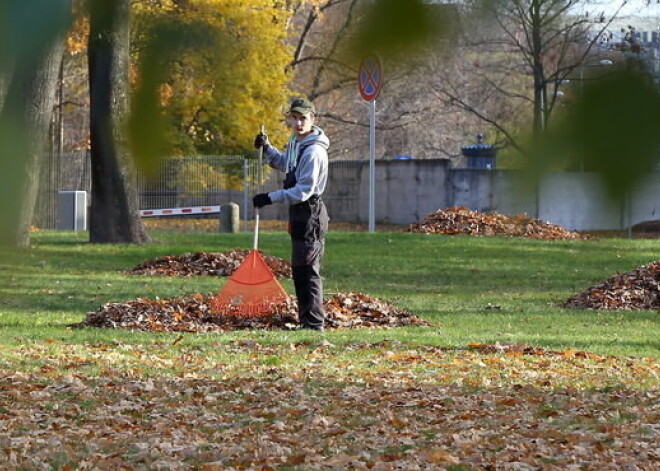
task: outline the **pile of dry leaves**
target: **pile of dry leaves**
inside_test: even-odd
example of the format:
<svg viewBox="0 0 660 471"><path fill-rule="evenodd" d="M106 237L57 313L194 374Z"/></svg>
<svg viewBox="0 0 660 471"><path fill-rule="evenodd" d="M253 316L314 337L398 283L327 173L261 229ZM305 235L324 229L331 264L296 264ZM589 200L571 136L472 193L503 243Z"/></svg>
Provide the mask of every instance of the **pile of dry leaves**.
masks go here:
<svg viewBox="0 0 660 471"><path fill-rule="evenodd" d="M592 286L585 291L569 298L563 305L564 307L579 308L606 309L635 310L647 310L660 309L660 261L655 261L647 265L623 274L618 274L597 285Z"/></svg>
<svg viewBox="0 0 660 471"><path fill-rule="evenodd" d="M463 207L454 207L444 210L438 210L428 215L420 222L410 226L408 232L440 234L463 234L472 235L524 237L547 240L564 239L582 239L588 237L582 234L569 231L557 225L522 215L512 216L497 214L486 214Z"/></svg>
<svg viewBox="0 0 660 471"><path fill-rule="evenodd" d="M190 296L159 300L153 300L142 298L122 303L106 303L97 311L88 313L85 320L76 326L84 327L115 328L148 331L207 332L249 329L293 329L298 325L296 300L278 305L276 315L261 317L241 317L212 313L210 304L214 295L204 294L195 294ZM411 325L424 326L430 324L405 310L396 308L388 303L361 293L336 294L324 300L326 313L326 328L333 329L364 327L376 327L387 328Z"/></svg>
<svg viewBox="0 0 660 471"><path fill-rule="evenodd" d="M130 274L149 275L182 276L210 275L215 276L231 276L236 269L240 266L250 251L237 249L220 253L212 252L197 252L174 256L175 255L165 256L145 261L127 272ZM281 278L291 278L291 266L289 262L280 258L260 253L276 277Z"/></svg>

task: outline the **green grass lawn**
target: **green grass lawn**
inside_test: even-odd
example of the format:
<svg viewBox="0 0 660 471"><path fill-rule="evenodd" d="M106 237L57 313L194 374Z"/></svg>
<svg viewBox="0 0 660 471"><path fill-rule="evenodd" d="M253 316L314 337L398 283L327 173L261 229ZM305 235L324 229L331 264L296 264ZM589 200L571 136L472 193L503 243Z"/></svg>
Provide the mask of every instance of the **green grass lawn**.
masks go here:
<svg viewBox="0 0 660 471"><path fill-rule="evenodd" d="M358 291L386 300L434 323L436 327L383 330L362 329L327 333L333 342L394 340L415 345L462 346L472 343L521 343L553 349L575 349L620 356L660 357L660 315L656 312L598 311L561 308L561 301L618 272L626 272L656 259L660 250L660 240L605 239L585 241L544 241L514 238L450 236L397 233L367 233L333 232L328 236L324 273L326 293ZM65 325L83 320L87 311L97 310L103 303L128 301L138 297L166 298L199 292L216 292L224 281L213 277L155 277L128 275L121 273L148 259L197 251L220 251L251 247L251 234L185 234L164 232L155 234L157 242L146 245L93 245L86 242L86 233L42 232L33 234L31 249L5 252L0 267L0 345L15 345L30 340L54 338L80 344L93 339L120 339L127 342L139 342L150 334L126 332L67 329ZM289 239L285 232L269 232L260 234L260 249L269 254L289 258ZM279 343L295 334L276 332L235 332L216 336L222 342L257 335L266 343ZM285 288L292 293L291 282L284 281Z"/></svg>
<svg viewBox="0 0 660 471"><path fill-rule="evenodd" d="M33 234L33 248L3 252L0 267L0 466L1 470L47 469L216 470L229 469L325 470L330 469L439 469L455 471L510 469L657 469L657 425L660 421L660 315L656 312L602 312L560 308L559 303L618 272L626 272L655 260L660 241L615 239L555 242L505 238L430 236L417 234L333 232L329 235L324 273L326 293L362 292L407 309L432 322L434 326L318 332L254 331L202 334L133 332L117 329L69 328L105 303L217 292L224 280L211 277L148 277L122 273L151 258L197 251L220 251L252 247L251 235L157 233L158 243L143 245L88 245L85 234L46 232ZM269 254L288 258L290 241L284 232L268 232L260 235L260 249Z"/></svg>

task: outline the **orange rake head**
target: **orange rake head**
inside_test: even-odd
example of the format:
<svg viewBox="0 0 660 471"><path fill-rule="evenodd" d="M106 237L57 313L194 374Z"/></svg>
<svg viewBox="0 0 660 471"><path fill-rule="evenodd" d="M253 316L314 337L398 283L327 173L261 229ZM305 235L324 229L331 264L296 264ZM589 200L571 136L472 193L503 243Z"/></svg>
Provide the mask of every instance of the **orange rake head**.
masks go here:
<svg viewBox="0 0 660 471"><path fill-rule="evenodd" d="M288 295L274 275L259 252L253 249L211 302L212 309L216 314L230 315L238 317L258 317L276 314L279 307L288 301Z"/></svg>

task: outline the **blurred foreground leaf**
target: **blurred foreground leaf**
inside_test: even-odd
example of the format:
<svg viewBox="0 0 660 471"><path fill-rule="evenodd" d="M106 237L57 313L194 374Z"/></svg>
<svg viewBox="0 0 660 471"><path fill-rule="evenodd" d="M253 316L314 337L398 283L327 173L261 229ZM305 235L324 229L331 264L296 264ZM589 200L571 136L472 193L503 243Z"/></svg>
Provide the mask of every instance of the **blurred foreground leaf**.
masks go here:
<svg viewBox="0 0 660 471"><path fill-rule="evenodd" d="M22 192L25 180L25 168L27 151L24 126L19 123L12 123L9 111L5 108L3 114L8 118L0 118L0 198L1 202L0 207L0 245L12 245L15 238L15 229L18 223L21 208Z"/></svg>
<svg viewBox="0 0 660 471"><path fill-rule="evenodd" d="M360 24L350 46L351 54L355 57L360 58L367 54L376 52L386 57L402 53L408 53L429 43L434 36L447 32L449 19L437 14L439 6L434 4L428 4L421 0L376 0L368 3L363 12L363 20Z"/></svg>
<svg viewBox="0 0 660 471"><path fill-rule="evenodd" d="M38 160L42 154L47 132L43 125L49 118L40 114L52 108L46 67L50 67L49 54L53 54L55 42L62 40L62 34L70 22L71 5L69 0L4 0L0 5L0 198L0 243L14 245L21 237L18 233L25 229L21 216L22 212L29 208L29 216L33 210L24 205L29 176L32 180L39 169ZM34 192L34 183L30 180L30 187Z"/></svg>
<svg viewBox="0 0 660 471"><path fill-rule="evenodd" d="M62 28L66 26L70 18L70 5L69 1L55 0L1 0L0 5L0 74L12 68L17 63L26 63L38 56L54 37L60 33Z"/></svg>
<svg viewBox="0 0 660 471"><path fill-rule="evenodd" d="M616 70L588 84L584 90L584 96L576 105L574 112L569 119L564 137L570 153L584 159L584 168L590 171L601 173L612 196L617 198L622 196L642 177L652 171L658 163L660 147L660 92L656 84L644 71L634 67L624 67Z"/></svg>
<svg viewBox="0 0 660 471"><path fill-rule="evenodd" d="M140 170L147 173L154 170L160 158L171 151L173 144L168 140L172 136L168 133L169 117L164 114L161 87L171 79L171 68L173 63L187 54L198 54L200 50L211 51L213 55L221 56L228 48L227 38L204 22L182 16L176 17L153 15L149 24L143 33L140 56L138 63L138 84L132 96L128 128L129 144L132 151L136 166Z"/></svg>

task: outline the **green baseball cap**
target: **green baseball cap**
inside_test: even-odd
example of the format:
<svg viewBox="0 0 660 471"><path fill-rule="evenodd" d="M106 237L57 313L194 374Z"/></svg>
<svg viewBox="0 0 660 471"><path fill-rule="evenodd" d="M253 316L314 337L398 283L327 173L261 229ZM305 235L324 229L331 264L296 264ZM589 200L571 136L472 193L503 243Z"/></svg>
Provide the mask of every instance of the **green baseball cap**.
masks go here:
<svg viewBox="0 0 660 471"><path fill-rule="evenodd" d="M304 114L311 113L315 113L315 107L312 102L305 98L295 98L291 103L290 107L289 112L298 112Z"/></svg>

